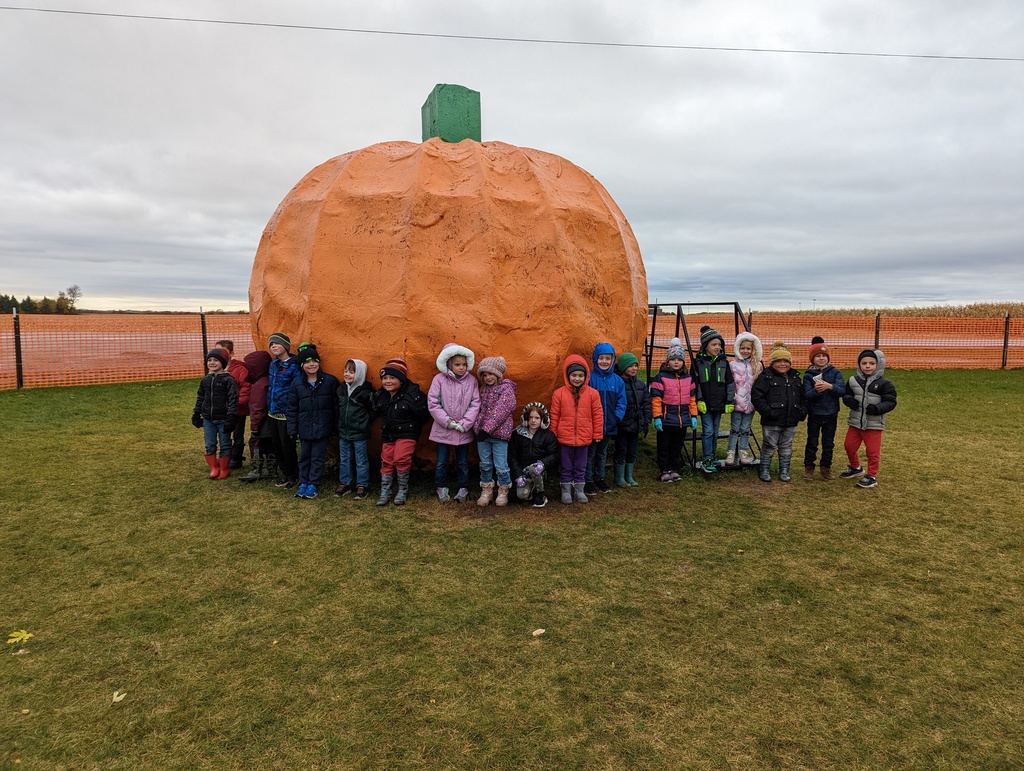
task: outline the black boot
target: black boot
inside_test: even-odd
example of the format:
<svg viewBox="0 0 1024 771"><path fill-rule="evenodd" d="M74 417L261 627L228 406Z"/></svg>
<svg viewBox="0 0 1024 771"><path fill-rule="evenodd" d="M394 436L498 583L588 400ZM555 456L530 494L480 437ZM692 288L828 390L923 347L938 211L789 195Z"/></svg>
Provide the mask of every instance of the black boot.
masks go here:
<svg viewBox="0 0 1024 771"><path fill-rule="evenodd" d="M263 478L264 468L266 464L266 459L257 452L253 456L248 474L240 478L240 482L253 483Z"/></svg>

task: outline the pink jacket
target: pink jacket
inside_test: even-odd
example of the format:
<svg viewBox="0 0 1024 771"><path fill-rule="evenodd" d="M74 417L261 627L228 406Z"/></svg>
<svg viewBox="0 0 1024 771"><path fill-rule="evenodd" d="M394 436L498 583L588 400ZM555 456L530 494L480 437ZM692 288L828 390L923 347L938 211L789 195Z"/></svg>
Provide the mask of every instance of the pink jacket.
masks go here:
<svg viewBox="0 0 1024 771"><path fill-rule="evenodd" d="M734 384L734 409L739 412L750 414L755 412L751 399L751 391L755 380L763 369L761 361L763 352L760 340L752 333L743 332L738 335L734 343L734 357L730 362L730 368L732 372ZM751 359L745 360L741 359L739 353L739 344L745 340L751 341L754 349Z"/></svg>
<svg viewBox="0 0 1024 771"><path fill-rule="evenodd" d="M488 432L493 438L507 441L510 437L514 427L513 414L517 405L517 384L509 379L503 379L492 387L481 386L481 407L476 426L476 430Z"/></svg>
<svg viewBox="0 0 1024 771"><path fill-rule="evenodd" d="M470 371L474 365L473 351L448 343L437 358L437 365L440 373L434 377L427 395L428 410L434 421L428 439L440 444L459 445L471 443L474 439L473 428L480 412L480 397L478 381L469 370L462 378L457 378L448 368L448 361L455 355L467 356ZM447 426L450 420L462 425L466 430L462 432Z"/></svg>

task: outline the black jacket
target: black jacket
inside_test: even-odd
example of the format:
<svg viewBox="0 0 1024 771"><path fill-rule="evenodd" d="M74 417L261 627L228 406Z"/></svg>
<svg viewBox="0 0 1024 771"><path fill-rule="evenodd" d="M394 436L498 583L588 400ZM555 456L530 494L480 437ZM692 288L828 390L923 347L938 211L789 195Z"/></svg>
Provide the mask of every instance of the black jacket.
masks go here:
<svg viewBox="0 0 1024 771"><path fill-rule="evenodd" d="M307 382L305 373L293 381L290 387L286 413L288 434L308 441L328 438L337 432L337 393L338 381L334 376L320 371L315 384Z"/></svg>
<svg viewBox="0 0 1024 771"><path fill-rule="evenodd" d="M513 432L509 440L508 461L511 476L513 480L523 476L525 467L539 461L545 465L545 473L553 472L558 460L559 446L555 434L547 428L539 428L531 439L528 429L521 424Z"/></svg>
<svg viewBox="0 0 1024 771"><path fill-rule="evenodd" d="M372 403L373 415L382 417L381 433L383 442L390 443L402 439L419 439L423 426L429 418L426 395L422 393L417 384L411 381L405 381L393 395L382 387L374 391Z"/></svg>
<svg viewBox="0 0 1024 771"><path fill-rule="evenodd" d="M794 427L806 417L806 411L802 379L798 371L791 369L783 376L770 367L766 367L756 379L752 389L751 398L754 407L761 416L761 426L773 426Z"/></svg>
<svg viewBox="0 0 1024 771"><path fill-rule="evenodd" d="M734 402L734 386L731 368L725 354L720 354L712 359L708 353L696 356L690 373L696 387L696 400L704 401L708 412L724 412L725 406Z"/></svg>
<svg viewBox="0 0 1024 771"><path fill-rule="evenodd" d="M239 391L237 381L226 370L218 373L209 373L202 378L198 389L194 412L200 413L203 418L214 421L230 419L234 420L237 410Z"/></svg>
<svg viewBox="0 0 1024 771"><path fill-rule="evenodd" d="M618 426L618 430L630 433L646 433L652 418L652 408L650 392L646 383L635 377L631 378L623 376L626 394L626 411Z"/></svg>

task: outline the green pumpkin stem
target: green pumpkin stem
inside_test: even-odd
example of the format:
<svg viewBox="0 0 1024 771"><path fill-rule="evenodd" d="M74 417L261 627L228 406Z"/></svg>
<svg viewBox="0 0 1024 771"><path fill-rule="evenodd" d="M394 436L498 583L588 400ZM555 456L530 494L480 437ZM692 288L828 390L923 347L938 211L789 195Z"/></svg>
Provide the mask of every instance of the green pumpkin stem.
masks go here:
<svg viewBox="0 0 1024 771"><path fill-rule="evenodd" d="M421 107L422 131L423 142L435 136L448 143L457 143L467 138L477 142L481 142L481 124L480 93L459 85L447 84L437 84Z"/></svg>

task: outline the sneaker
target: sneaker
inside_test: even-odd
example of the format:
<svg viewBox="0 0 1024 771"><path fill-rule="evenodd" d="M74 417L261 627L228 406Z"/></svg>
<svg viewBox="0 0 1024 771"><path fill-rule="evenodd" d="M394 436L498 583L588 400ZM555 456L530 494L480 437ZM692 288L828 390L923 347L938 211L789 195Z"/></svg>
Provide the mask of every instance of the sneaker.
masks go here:
<svg viewBox="0 0 1024 771"><path fill-rule="evenodd" d="M594 484L599 491L603 493L607 493L611 492L611 487L607 483L605 479L601 478L602 479L595 479Z"/></svg>
<svg viewBox="0 0 1024 771"><path fill-rule="evenodd" d="M342 497L346 495L352 491L351 485L345 484L339 484L334 494L337 497Z"/></svg>
<svg viewBox="0 0 1024 771"><path fill-rule="evenodd" d="M875 477L868 475L866 475L857 482L856 486L860 488L873 488L877 486L877 481Z"/></svg>
<svg viewBox="0 0 1024 771"><path fill-rule="evenodd" d="M598 493L598 489L595 483L592 481L584 484L583 492L585 496L594 495Z"/></svg>
<svg viewBox="0 0 1024 771"><path fill-rule="evenodd" d="M291 480L284 478L280 478L274 483L275 487L282 488L288 488L294 486Z"/></svg>
<svg viewBox="0 0 1024 771"><path fill-rule="evenodd" d="M676 482L681 479L681 475L675 471L669 471L670 480L668 480L672 482Z"/></svg>
<svg viewBox="0 0 1024 771"><path fill-rule="evenodd" d="M298 488L294 494L294 497L300 498L304 498L308 497L307 493L307 489L312 486L304 484L300 484Z"/></svg>
<svg viewBox="0 0 1024 771"><path fill-rule="evenodd" d="M460 488L455 496L453 500L457 503L462 503L466 501L469 496L469 492L467 488Z"/></svg>
<svg viewBox="0 0 1024 771"><path fill-rule="evenodd" d="M850 466L846 471L840 473L839 477L843 479L853 479L864 475L864 469L861 467L854 467Z"/></svg>
<svg viewBox="0 0 1024 771"><path fill-rule="evenodd" d="M448 503L451 499L449 493L449 489L446 487L439 487L436 489L438 497L440 503Z"/></svg>
<svg viewBox="0 0 1024 771"><path fill-rule="evenodd" d="M362 486L357 486L354 496L354 500L362 500L367 497L368 491L366 487Z"/></svg>
<svg viewBox="0 0 1024 771"><path fill-rule="evenodd" d="M535 508L541 508L545 507L547 503L547 499L544 494L538 491L539 492L535 492L532 498L532 506Z"/></svg>
<svg viewBox="0 0 1024 771"><path fill-rule="evenodd" d="M316 498L318 494L317 487L311 484L306 486L306 493L304 497L307 499L312 499Z"/></svg>
<svg viewBox="0 0 1024 771"><path fill-rule="evenodd" d="M665 483L671 483L676 481L673 477L673 472L667 472L662 473L659 478L660 482Z"/></svg>
<svg viewBox="0 0 1024 771"><path fill-rule="evenodd" d="M701 469L704 473L711 474L718 472L718 468L716 462L710 458L705 458L701 464Z"/></svg>

